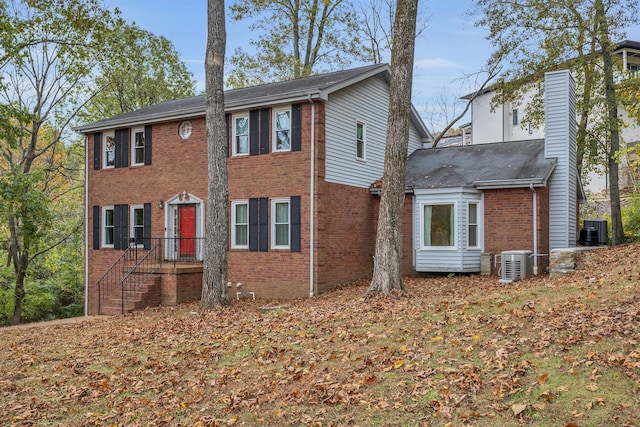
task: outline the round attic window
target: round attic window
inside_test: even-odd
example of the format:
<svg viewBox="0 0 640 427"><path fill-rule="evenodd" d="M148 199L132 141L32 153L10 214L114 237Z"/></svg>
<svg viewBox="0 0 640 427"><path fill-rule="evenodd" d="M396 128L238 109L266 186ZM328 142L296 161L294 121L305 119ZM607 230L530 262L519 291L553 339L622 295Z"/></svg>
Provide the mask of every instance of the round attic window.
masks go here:
<svg viewBox="0 0 640 427"><path fill-rule="evenodd" d="M179 129L179 134L182 139L188 139L192 133L192 123L189 121L184 121L180 124Z"/></svg>

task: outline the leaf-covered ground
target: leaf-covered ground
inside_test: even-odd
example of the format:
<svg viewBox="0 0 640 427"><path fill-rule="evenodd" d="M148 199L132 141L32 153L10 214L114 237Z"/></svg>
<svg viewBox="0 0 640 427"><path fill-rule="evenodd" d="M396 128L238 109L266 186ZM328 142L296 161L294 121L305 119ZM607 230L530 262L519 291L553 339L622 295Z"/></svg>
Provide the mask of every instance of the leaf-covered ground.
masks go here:
<svg viewBox="0 0 640 427"><path fill-rule="evenodd" d="M196 304L156 309L89 322L45 327L0 329L0 424L21 426L34 425L139 425L356 426L525 425L548 426L640 426L640 244L617 247L583 254L576 273L555 280L545 276L501 286L495 277L406 278L409 296L362 298L367 286L366 280L313 299L279 302L241 301L217 312L200 313Z"/></svg>

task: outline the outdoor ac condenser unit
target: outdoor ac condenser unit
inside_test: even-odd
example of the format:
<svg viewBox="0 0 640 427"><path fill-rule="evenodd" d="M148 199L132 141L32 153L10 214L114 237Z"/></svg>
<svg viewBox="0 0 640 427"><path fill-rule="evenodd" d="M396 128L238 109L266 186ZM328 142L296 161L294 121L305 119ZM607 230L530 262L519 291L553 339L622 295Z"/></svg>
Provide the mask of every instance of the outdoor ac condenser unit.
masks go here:
<svg viewBox="0 0 640 427"><path fill-rule="evenodd" d="M511 251L505 251L501 253L500 283L511 283L511 282L528 278L532 276L532 252L527 250L515 250Z"/></svg>

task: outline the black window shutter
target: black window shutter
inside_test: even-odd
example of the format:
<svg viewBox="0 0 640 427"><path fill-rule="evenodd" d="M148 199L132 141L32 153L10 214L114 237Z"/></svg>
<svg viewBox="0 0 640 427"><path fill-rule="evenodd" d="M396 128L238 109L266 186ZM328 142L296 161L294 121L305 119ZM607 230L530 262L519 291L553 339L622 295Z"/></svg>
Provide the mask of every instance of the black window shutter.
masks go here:
<svg viewBox="0 0 640 427"><path fill-rule="evenodd" d="M102 143L101 145L102 134L99 132L95 133L94 134L94 146L93 144L94 151L93 155L94 163L94 170L98 170L101 169L101 161Z"/></svg>
<svg viewBox="0 0 640 427"><path fill-rule="evenodd" d="M230 119L230 114L225 114L226 128L227 142L227 146L226 157L229 157L229 153L232 152L231 149L231 137L232 133L230 129L230 123L231 117Z"/></svg>
<svg viewBox="0 0 640 427"><path fill-rule="evenodd" d="M302 125L302 104L293 104L292 107L291 130L291 151L301 151Z"/></svg>
<svg viewBox="0 0 640 427"><path fill-rule="evenodd" d="M121 167L128 167L129 163L129 153L130 153L129 149L130 129L121 129L121 157L122 155L121 163Z"/></svg>
<svg viewBox="0 0 640 427"><path fill-rule="evenodd" d="M100 238L101 230L100 226L101 220L101 210L100 206L93 206L93 234L92 238L93 242L93 249L100 249Z"/></svg>
<svg viewBox="0 0 640 427"><path fill-rule="evenodd" d="M149 250L151 249L151 203L144 203L143 218L144 224L143 233L144 245L144 249Z"/></svg>
<svg viewBox="0 0 640 427"><path fill-rule="evenodd" d="M259 199L255 198L251 198L249 201L249 251L258 251L259 247Z"/></svg>
<svg viewBox="0 0 640 427"><path fill-rule="evenodd" d="M300 196L294 196L290 198L290 203L291 227L290 234L291 238L290 247L292 252L301 252L301 200Z"/></svg>
<svg viewBox="0 0 640 427"><path fill-rule="evenodd" d="M256 155L260 154L259 139L260 134L259 131L259 110L254 110L249 112L249 155Z"/></svg>
<svg viewBox="0 0 640 427"><path fill-rule="evenodd" d="M116 130L114 136L114 149L115 153L114 168L118 168L122 167L121 159L122 151L122 134L120 130Z"/></svg>
<svg viewBox="0 0 640 427"><path fill-rule="evenodd" d="M270 132L271 110L268 108L260 110L261 119L260 117L260 154L268 154L270 151Z"/></svg>
<svg viewBox="0 0 640 427"><path fill-rule="evenodd" d="M128 246L128 205L114 205L114 249L126 249Z"/></svg>
<svg viewBox="0 0 640 427"><path fill-rule="evenodd" d="M144 143L144 165L152 165L152 126L150 125L145 126L144 135L145 140Z"/></svg>
<svg viewBox="0 0 640 427"><path fill-rule="evenodd" d="M129 214L129 206L125 204L121 205L121 224L120 222L121 227L122 249L126 249L129 244L128 234L129 230L128 224Z"/></svg>
<svg viewBox="0 0 640 427"><path fill-rule="evenodd" d="M269 245L269 223L268 214L269 198L260 198L259 215L259 251L268 251Z"/></svg>
<svg viewBox="0 0 640 427"><path fill-rule="evenodd" d="M121 233L121 223L122 221L121 216L122 214L121 209L121 205L114 205L113 219L114 223L114 249L123 249L122 242L123 237Z"/></svg>

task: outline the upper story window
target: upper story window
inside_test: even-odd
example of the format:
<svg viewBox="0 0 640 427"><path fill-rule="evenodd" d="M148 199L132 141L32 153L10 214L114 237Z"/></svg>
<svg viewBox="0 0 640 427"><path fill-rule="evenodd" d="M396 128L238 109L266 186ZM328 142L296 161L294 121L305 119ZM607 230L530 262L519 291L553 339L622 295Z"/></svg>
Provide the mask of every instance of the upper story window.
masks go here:
<svg viewBox="0 0 640 427"><path fill-rule="evenodd" d="M272 223L271 236L272 248L277 249L290 249L290 199L272 199L271 204L271 217Z"/></svg>
<svg viewBox="0 0 640 427"><path fill-rule="evenodd" d="M233 155L247 155L249 152L249 118L248 114L244 114L240 115L233 115L233 145L232 150Z"/></svg>
<svg viewBox="0 0 640 427"><path fill-rule="evenodd" d="M145 135L144 128L134 128L132 131L133 136L132 153L132 165L143 165L145 162Z"/></svg>
<svg viewBox="0 0 640 427"><path fill-rule="evenodd" d="M278 109L273 112L274 117L273 122L274 122L273 151L291 151L291 111L289 107L285 109Z"/></svg>
<svg viewBox="0 0 640 427"><path fill-rule="evenodd" d="M356 121L356 158L359 160L365 160L365 124L360 121Z"/></svg>
<svg viewBox="0 0 640 427"><path fill-rule="evenodd" d="M102 211L103 224L102 225L102 247L114 247L114 230L115 232L114 223L114 209L112 205L108 207L104 207Z"/></svg>
<svg viewBox="0 0 640 427"><path fill-rule="evenodd" d="M519 123L518 109L513 109L512 112L512 124L513 126L517 126Z"/></svg>
<svg viewBox="0 0 640 427"><path fill-rule="evenodd" d="M244 200L245 201L236 201L232 202L232 227L231 231L232 235L232 241L231 248L248 248L249 210L249 206L248 201Z"/></svg>
<svg viewBox="0 0 640 427"><path fill-rule="evenodd" d="M115 147L115 138L114 133L105 133L103 137L103 168L111 168L115 167L116 148Z"/></svg>

